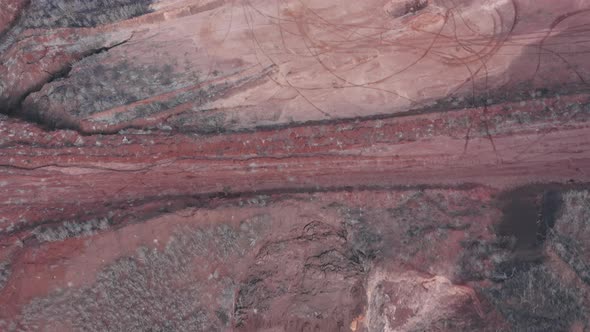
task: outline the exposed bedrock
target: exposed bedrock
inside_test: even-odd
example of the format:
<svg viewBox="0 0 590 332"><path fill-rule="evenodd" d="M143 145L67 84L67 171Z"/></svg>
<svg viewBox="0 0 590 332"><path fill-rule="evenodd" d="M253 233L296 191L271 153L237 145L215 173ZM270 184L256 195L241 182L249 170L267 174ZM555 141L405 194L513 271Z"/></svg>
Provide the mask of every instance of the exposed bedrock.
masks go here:
<svg viewBox="0 0 590 332"><path fill-rule="evenodd" d="M21 33L15 38L3 38L2 95L11 109L51 126L73 128L85 133L111 133L126 128L156 128L163 125L194 132L218 132L348 118L399 114L411 109L429 108L450 101L459 106L476 106L517 99L541 89L553 94L566 94L586 89L590 73L586 59L585 20L588 8L583 1L546 2L539 6L538 1L380 1L349 2L335 1L314 2L257 0L253 1L163 1L142 7L122 1L112 1L112 6L60 1L32 1L11 29ZM144 16L123 20L147 11Z"/></svg>
<svg viewBox="0 0 590 332"><path fill-rule="evenodd" d="M590 331L590 120L589 3L581 0L323 0L172 0L150 1L106 0L0 0L0 331Z"/></svg>

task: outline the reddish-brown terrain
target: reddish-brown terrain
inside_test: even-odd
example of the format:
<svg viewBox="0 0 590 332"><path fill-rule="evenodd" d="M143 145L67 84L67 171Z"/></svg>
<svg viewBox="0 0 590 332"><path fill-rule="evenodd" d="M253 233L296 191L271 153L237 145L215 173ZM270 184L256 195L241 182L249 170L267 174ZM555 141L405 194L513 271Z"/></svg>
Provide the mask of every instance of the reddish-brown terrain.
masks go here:
<svg viewBox="0 0 590 332"><path fill-rule="evenodd" d="M590 34L590 1L583 0L181 0L0 0L0 331L590 331Z"/></svg>

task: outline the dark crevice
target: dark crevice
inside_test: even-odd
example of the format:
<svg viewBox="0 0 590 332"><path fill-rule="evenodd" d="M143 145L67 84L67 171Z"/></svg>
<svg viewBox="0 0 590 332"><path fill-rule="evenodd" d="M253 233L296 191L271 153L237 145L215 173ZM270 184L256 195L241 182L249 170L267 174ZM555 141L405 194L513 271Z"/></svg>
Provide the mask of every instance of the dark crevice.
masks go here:
<svg viewBox="0 0 590 332"><path fill-rule="evenodd" d="M150 0L80 0L76 1L66 0L28 0L23 5L17 16L6 30L0 33L0 52L2 52L13 44L24 30L31 29L42 29L46 31L55 28L76 28L95 27L120 21L151 13L150 5L154 2Z"/></svg>
<svg viewBox="0 0 590 332"><path fill-rule="evenodd" d="M523 101L535 99L528 93L520 93L502 94L501 98L493 98L493 103L489 103L489 96L496 96L496 94L489 94L476 100L464 99L458 104L456 98L448 98L436 101L433 105L417 108L412 108L406 111L396 113L374 114L374 115L334 119L316 120L279 124L256 126L252 128L234 129L223 128L217 131L196 131L192 129L176 128L173 132L188 134L197 134L203 137L244 133L265 132L292 128L347 124L369 121L393 119L440 113L459 112L469 108L477 108L509 102ZM81 130L74 120L66 118L68 114L63 114L61 118L44 114L41 110L35 109L24 113L21 117L26 121L36 123L48 130L63 129L77 130L80 135L89 136L98 134L105 135L114 135L124 130L141 130L146 128L132 125L114 130L107 130L89 133ZM29 92L20 100L18 110L21 104L27 96L41 90L45 84L68 77L73 64L69 64L63 70L55 74L47 81ZM548 98L577 94L586 90L553 91L546 89L540 89L543 98ZM125 44L130 38L112 46L96 49L84 54L77 62L89 57L108 51L113 48ZM15 113L13 108L13 112L6 112L11 115Z"/></svg>
<svg viewBox="0 0 590 332"><path fill-rule="evenodd" d="M6 29L0 32L0 52L4 51L20 40L23 31L30 29L36 29L41 33L49 33L54 28L77 28L94 27L112 23L143 15L152 12L150 8L153 0L82 0L78 1L62 0L27 0L21 6L14 19ZM76 130L75 122L68 119L53 119L42 110L27 111L23 112L22 105L26 98L30 95L41 90L44 85L67 77L73 65L77 62L125 43L125 41L114 45L91 50L80 55L78 60L73 63L67 63L59 70L54 73L46 72L48 75L47 80L31 87L21 95L4 98L0 99L0 112L30 122L39 124L45 129L54 129L58 127L67 127Z"/></svg>
<svg viewBox="0 0 590 332"><path fill-rule="evenodd" d="M496 94L492 93L475 100L466 99L448 98L435 102L430 106L410 109L402 112L381 114L337 119L330 119L257 126L250 128L236 129L222 128L216 131L196 131L192 128L177 128L172 131L187 134L197 134L205 137L209 136L226 135L241 133L264 132L293 128L356 123L367 121L384 120L431 114L463 111L468 108L476 108L504 103L535 99L527 92L522 93L513 93L509 95L505 93ZM139 130L147 128L130 125L126 127L89 133L81 130L74 119L68 119L68 114L54 115L45 114L44 110L36 109L21 112L25 114L21 116L24 120L42 125L46 129L52 130L57 129L70 129L78 131L82 135L88 136L96 134L109 135L117 134L122 130ZM68 77L70 71L74 64L69 64L60 71L54 74L47 81L28 92L19 102L18 107L12 109L12 112L4 112L12 115L16 113L15 109L22 111L21 104L28 95L40 91L45 84ZM77 62L81 61L85 58L99 54L126 43L129 39L112 46L92 50L84 54ZM554 91L546 89L541 89L537 92L544 98L568 95L563 91ZM567 90L571 94L576 94L584 91L574 90Z"/></svg>
<svg viewBox="0 0 590 332"><path fill-rule="evenodd" d="M123 45L133 38L133 34L129 38L110 46L89 50L83 53L73 62L66 63L61 69L53 73L46 72L51 76L48 79L30 89L19 98L14 104L14 106L8 105L8 109L4 112L0 107L0 112L4 113L10 116L21 119L28 122L36 123L46 130L67 129L79 130L78 125L72 120L62 117L54 117L31 105L27 105L26 110L23 104L29 96L42 90L45 85L67 78L75 64L80 62L88 58L107 52L116 47Z"/></svg>
<svg viewBox="0 0 590 332"><path fill-rule="evenodd" d="M51 75L51 78L44 83L41 87L35 91L33 91L28 94L22 99L26 99L27 96L42 89L44 85L63 79L67 78L73 67L77 63L85 59L108 51L111 49L124 44L132 38L128 39L111 46L107 47L103 47L96 49L91 50L87 52L83 53L79 59L72 63L68 63L60 70L54 73L46 72Z"/></svg>

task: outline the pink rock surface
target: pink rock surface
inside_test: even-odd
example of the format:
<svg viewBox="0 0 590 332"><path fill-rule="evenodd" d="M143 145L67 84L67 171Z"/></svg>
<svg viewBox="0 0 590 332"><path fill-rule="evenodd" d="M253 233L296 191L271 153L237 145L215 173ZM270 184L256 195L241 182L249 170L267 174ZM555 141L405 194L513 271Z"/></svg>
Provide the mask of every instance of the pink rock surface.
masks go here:
<svg viewBox="0 0 590 332"><path fill-rule="evenodd" d="M590 329L590 247L587 243L590 215L590 110L588 40L590 5L586 1L474 0L328 0L322 1L292 0L192 0L0 1L0 171L0 331L586 331Z"/></svg>
<svg viewBox="0 0 590 332"><path fill-rule="evenodd" d="M89 36L123 41L125 37L104 37L104 31L131 32L133 37L116 49L75 64L65 78L45 85L26 99L23 112L40 116L43 121L89 132L111 132L130 127L154 127L162 123L183 129L196 127L202 130L233 130L314 121L397 113L430 105L452 97L472 103L498 102L515 94L533 93L537 87L559 92L585 87L590 74L586 58L588 44L585 38L586 4L576 0L555 2L488 0L458 1L431 1L422 9L404 14L406 1L281 1L259 0L255 1L185 1L153 5L161 10L127 22L111 24L88 32ZM20 84L37 88L40 82L20 79ZM34 69L55 72L42 63L33 63ZM92 49L91 42L82 40L75 45ZM39 49L56 38L35 42ZM9 71L22 72L18 67L10 66ZM61 63L70 63L74 59L64 58ZM27 47L16 44L16 50Z"/></svg>

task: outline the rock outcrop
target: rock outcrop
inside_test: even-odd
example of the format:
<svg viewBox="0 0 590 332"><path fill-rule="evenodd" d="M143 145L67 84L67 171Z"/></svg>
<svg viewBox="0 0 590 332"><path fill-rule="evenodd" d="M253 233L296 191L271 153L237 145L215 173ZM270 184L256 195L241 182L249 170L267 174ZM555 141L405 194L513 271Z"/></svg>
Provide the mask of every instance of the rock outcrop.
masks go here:
<svg viewBox="0 0 590 332"><path fill-rule="evenodd" d="M590 218L590 72L588 27L590 4L580 0L369 0L365 1L185 0L135 1L0 0L0 279L0 331L590 331L590 248L587 242Z"/></svg>

